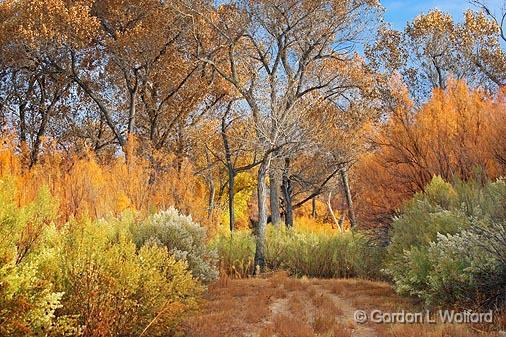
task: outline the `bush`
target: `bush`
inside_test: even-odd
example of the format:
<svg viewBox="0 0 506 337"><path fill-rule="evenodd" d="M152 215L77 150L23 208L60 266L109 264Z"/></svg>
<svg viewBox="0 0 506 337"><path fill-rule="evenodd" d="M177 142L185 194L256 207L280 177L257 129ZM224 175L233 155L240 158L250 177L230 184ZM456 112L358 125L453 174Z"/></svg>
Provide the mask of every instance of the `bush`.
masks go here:
<svg viewBox="0 0 506 337"><path fill-rule="evenodd" d="M203 289L199 281L192 277L185 261L179 261L168 252L167 248L148 243L137 249L130 232L126 230L124 224L114 220L97 222L85 221L74 221L58 229L53 224L58 204L49 194L48 189L42 189L36 199L24 207L17 207L15 181L4 177L0 182L0 336L126 336L139 335L146 329L145 336L165 336L175 330L184 313L194 308Z"/></svg>
<svg viewBox="0 0 506 337"><path fill-rule="evenodd" d="M144 221L138 224L134 224L131 228L135 241L138 247L142 247L146 243L153 243L165 246L174 257L179 260L186 260L193 276L204 282L208 283L214 280L219 275L216 267L217 259L217 255L216 251L208 246L206 240L206 229L193 221L191 217L182 215L175 208L171 208L166 211L161 212L151 216Z"/></svg>
<svg viewBox="0 0 506 337"><path fill-rule="evenodd" d="M433 266L429 278L428 287L424 297L428 303L455 303L463 305L475 304L488 307L506 307L506 222L489 224L476 223L469 229L456 235L439 235L437 242L431 244L429 255Z"/></svg>
<svg viewBox="0 0 506 337"><path fill-rule="evenodd" d="M51 252L44 252L41 247L47 235L49 225L54 218L57 205L51 198L46 189L42 189L35 201L23 208L18 208L14 199L15 191L15 182L9 178L4 178L0 183L0 336L23 336L40 334L49 328L54 318L54 312L59 307L62 294L55 289L55 285L40 274L44 264Z"/></svg>
<svg viewBox="0 0 506 337"><path fill-rule="evenodd" d="M380 275L381 263L381 248L371 244L367 238L361 234L348 232L344 234L336 233L332 234L308 232L300 232L292 230L277 230L272 228L267 232L266 249L266 261L268 266L273 269L282 268L294 275L323 278L334 278L351 277L374 278Z"/></svg>
<svg viewBox="0 0 506 337"><path fill-rule="evenodd" d="M454 190L449 188L447 184L442 184L439 178L435 178L424 194L420 194L407 204L403 214L394 221L392 242L388 249L389 254L386 271L393 281L398 293L417 296L423 299L426 303L440 305L447 304L469 306L485 306L504 305L506 284L506 233L504 213L504 204L506 200L506 189L503 181L480 183L473 181L467 183L457 182Z"/></svg>
<svg viewBox="0 0 506 337"><path fill-rule="evenodd" d="M234 231L234 234L222 234L216 237L211 244L215 248L218 253L219 259L219 263L221 271L235 278L242 278L246 277L254 272L255 237L247 230Z"/></svg>
<svg viewBox="0 0 506 337"><path fill-rule="evenodd" d="M54 326L55 336L69 330L69 322L74 322L75 326L70 327L86 336L128 336L139 335L149 327L146 335L151 336L165 335L174 329L184 313L194 308L203 290L199 282L192 277L185 261L179 261L170 255L166 247L148 244L137 249L129 232L121 229L117 224L105 221L69 223L52 242L58 251L58 257L55 262L59 272L51 274L58 285L58 290L65 294L61 301L62 307L56 311L59 319Z"/></svg>
<svg viewBox="0 0 506 337"><path fill-rule="evenodd" d="M425 193L418 193L405 206L401 215L393 220L391 232L391 240L388 250L389 256L395 265L399 262L395 258L402 257L404 250L409 249L413 246L426 246L436 239L438 233L456 233L468 226L469 222L464 213L455 208L459 198L451 185L445 182L439 177L435 177L427 187Z"/></svg>

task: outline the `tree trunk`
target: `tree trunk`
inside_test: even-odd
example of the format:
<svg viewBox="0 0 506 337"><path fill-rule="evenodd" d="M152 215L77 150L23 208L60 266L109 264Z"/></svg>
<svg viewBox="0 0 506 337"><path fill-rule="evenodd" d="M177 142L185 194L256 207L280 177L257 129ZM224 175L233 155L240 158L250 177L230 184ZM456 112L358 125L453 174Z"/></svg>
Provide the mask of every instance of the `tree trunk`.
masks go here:
<svg viewBox="0 0 506 337"><path fill-rule="evenodd" d="M331 202L332 192L329 192L328 198L327 201L327 206L330 214L335 224L342 234L344 231L344 229L343 229L341 220L338 221L336 217L332 208Z"/></svg>
<svg viewBox="0 0 506 337"><path fill-rule="evenodd" d="M42 138L45 134L49 118L49 111L45 111L47 112L43 112L41 123L37 132L32 149L30 159L30 167L32 167L37 163L41 145L42 141Z"/></svg>
<svg viewBox="0 0 506 337"><path fill-rule="evenodd" d="M208 179L209 185L209 189L208 210L208 219L211 219L215 206L215 197L216 191L214 181L212 175L209 175Z"/></svg>
<svg viewBox="0 0 506 337"><path fill-rule="evenodd" d="M279 180L277 172L276 172L271 165L269 172L270 187L269 185L270 191L270 199L271 217L271 221L273 225L278 229L281 221L280 211L279 196Z"/></svg>
<svg viewBox="0 0 506 337"><path fill-rule="evenodd" d="M316 219L317 215L316 206L316 197L313 197L312 200L312 213L311 215L313 219Z"/></svg>
<svg viewBox="0 0 506 337"><path fill-rule="evenodd" d="M128 119L128 124L127 129L128 135L129 135L133 134L135 127L136 112L137 98L137 84L135 84L135 87L129 92L130 98L129 114Z"/></svg>
<svg viewBox="0 0 506 337"><path fill-rule="evenodd" d="M292 191L291 182L289 177L289 173L290 159L286 157L285 164L283 172L283 183L282 181L283 196L285 203L285 223L287 228L293 227L293 214L292 195Z"/></svg>
<svg viewBox="0 0 506 337"><path fill-rule="evenodd" d="M229 180L228 185L228 198L229 218L229 222L230 230L232 233L235 229L235 216L234 203L235 195L234 191L235 187L235 173L233 168L232 167L228 167L228 174Z"/></svg>
<svg viewBox="0 0 506 337"><path fill-rule="evenodd" d="M357 225L354 211L352 198L347 172L344 168L340 170L340 173L344 192L348 208L348 211L351 229L355 229L356 225Z"/></svg>
<svg viewBox="0 0 506 337"><path fill-rule="evenodd" d="M266 174L269 167L271 155L268 155L266 159L262 162L259 168L258 175L258 184L257 188L258 200L258 221L256 231L256 247L254 265L255 263L255 273L263 271L265 267L265 229L267 222L267 208L266 201L267 197Z"/></svg>

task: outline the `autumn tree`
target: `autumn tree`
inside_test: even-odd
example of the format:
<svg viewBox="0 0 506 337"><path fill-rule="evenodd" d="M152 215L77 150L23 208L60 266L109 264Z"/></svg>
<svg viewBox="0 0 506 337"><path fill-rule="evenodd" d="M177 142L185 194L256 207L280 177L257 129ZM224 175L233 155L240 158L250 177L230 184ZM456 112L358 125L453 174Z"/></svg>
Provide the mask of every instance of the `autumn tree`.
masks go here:
<svg viewBox="0 0 506 337"><path fill-rule="evenodd" d="M273 158L286 147L297 143L300 137L297 126L300 117L312 105L328 100L336 100L355 86L341 74L351 61L354 43L376 11L378 3L374 1L325 1L294 0L290 1L237 1L208 12L194 9L194 17L217 42L213 45L199 44L195 54L232 86L249 107L254 122L258 146L263 155L258 171L258 218L255 264L264 268L264 232L267 219L266 194L266 176ZM197 30L194 34L198 40L203 41Z"/></svg>
<svg viewBox="0 0 506 337"><path fill-rule="evenodd" d="M500 24L483 11L468 10L465 14L465 19L463 23L456 23L450 15L437 9L418 16L408 24L403 32L393 30L388 27L381 27L376 43L366 49L366 53L373 64L378 70L382 70L391 75L397 72L401 74L405 83L409 84L409 93L418 103L425 102L434 88L445 89L450 79L465 80L473 87L484 87L494 90L499 86L504 84L505 78L506 55L500 42L501 36Z"/></svg>

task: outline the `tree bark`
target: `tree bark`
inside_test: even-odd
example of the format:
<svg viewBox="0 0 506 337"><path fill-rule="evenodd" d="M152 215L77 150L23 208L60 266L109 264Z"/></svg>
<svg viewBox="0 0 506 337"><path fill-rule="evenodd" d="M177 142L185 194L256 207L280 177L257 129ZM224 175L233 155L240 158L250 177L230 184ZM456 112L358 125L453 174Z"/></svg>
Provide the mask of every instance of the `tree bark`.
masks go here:
<svg viewBox="0 0 506 337"><path fill-rule="evenodd" d="M228 198L229 218L229 222L230 230L232 233L235 229L235 216L234 203L235 195L234 191L235 187L235 173L233 168L229 166L228 169L228 175L229 179L228 184Z"/></svg>
<svg viewBox="0 0 506 337"><path fill-rule="evenodd" d="M255 265L255 273L263 271L265 267L265 229L267 222L267 207L266 203L267 195L266 176L270 163L271 154L269 154L261 164L258 173L257 191L258 205L258 221L256 231L256 247L254 263Z"/></svg>
<svg viewBox="0 0 506 337"><path fill-rule="evenodd" d="M311 215L313 219L316 219L317 215L316 204L316 197L313 197L312 200L312 211Z"/></svg>
<svg viewBox="0 0 506 337"><path fill-rule="evenodd" d="M237 173L234 166L230 144L228 139L227 130L228 124L227 126L226 120L231 110L232 102L229 102L227 109L221 120L221 134L224 148L225 152L225 161L227 169L228 175L228 197L229 219L229 223L231 233L235 230L235 211L234 207L235 191L235 177Z"/></svg>
<svg viewBox="0 0 506 337"><path fill-rule="evenodd" d="M287 228L293 227L293 216L292 193L292 189L291 182L289 177L289 173L290 159L286 157L285 164L283 172L282 186L283 192L283 196L285 203L285 224Z"/></svg>
<svg viewBox="0 0 506 337"><path fill-rule="evenodd" d="M271 165L269 172L270 187L269 185L270 193L270 199L271 217L271 221L273 225L278 229L281 221L280 209L279 198L279 180L277 172L276 172Z"/></svg>
<svg viewBox="0 0 506 337"><path fill-rule="evenodd" d="M215 198L216 190L213 178L211 175L208 179L209 186L209 190L208 207L208 219L211 219L215 206Z"/></svg>
<svg viewBox="0 0 506 337"><path fill-rule="evenodd" d="M131 91L129 92L130 98L129 114L128 119L128 124L127 129L128 135L129 135L133 134L135 127L136 112L137 98L137 87L136 87Z"/></svg>
<svg viewBox="0 0 506 337"><path fill-rule="evenodd" d="M348 207L348 211L351 229L355 229L355 228L357 224L353 207L353 204L351 192L349 184L348 176L347 172L345 168L344 168L340 170L340 171L341 178L346 201Z"/></svg>
<svg viewBox="0 0 506 337"><path fill-rule="evenodd" d="M342 226L342 222L341 219L339 220L338 221L336 217L332 208L331 202L332 192L329 192L328 198L327 201L327 206L330 214L335 224L342 234L344 231L344 230Z"/></svg>

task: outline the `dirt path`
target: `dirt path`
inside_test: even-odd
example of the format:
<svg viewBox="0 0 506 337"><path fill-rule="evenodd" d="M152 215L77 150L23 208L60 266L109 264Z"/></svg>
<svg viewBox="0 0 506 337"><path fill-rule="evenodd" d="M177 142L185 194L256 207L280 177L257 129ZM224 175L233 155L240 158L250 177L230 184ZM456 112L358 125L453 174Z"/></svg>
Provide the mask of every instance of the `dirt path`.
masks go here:
<svg viewBox="0 0 506 337"><path fill-rule="evenodd" d="M413 302L396 296L388 284L356 280L323 280L291 278L281 272L266 278L256 278L241 280L222 279L210 287L203 309L183 324L183 335L190 337L342 337L426 336L465 337L477 336L467 326L413 325L382 325L370 323L361 324L354 321L355 310L366 310L379 309L389 313L395 310L414 310ZM479 336L498 336L492 333Z"/></svg>
<svg viewBox="0 0 506 337"><path fill-rule="evenodd" d="M321 286L317 286L323 294L327 294L342 311L342 315L339 318L342 324L346 324L348 322L347 319L354 318L355 312L359 309L351 305L349 301L329 291ZM362 324L358 323L353 325L351 336L354 337L376 337L377 335L376 331L372 328Z"/></svg>

